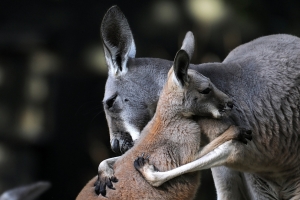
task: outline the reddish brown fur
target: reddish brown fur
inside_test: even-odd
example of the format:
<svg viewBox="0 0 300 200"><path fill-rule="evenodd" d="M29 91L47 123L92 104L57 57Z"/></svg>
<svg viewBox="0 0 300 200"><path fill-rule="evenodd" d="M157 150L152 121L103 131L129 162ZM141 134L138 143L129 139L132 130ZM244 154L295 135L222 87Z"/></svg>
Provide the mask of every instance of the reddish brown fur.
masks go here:
<svg viewBox="0 0 300 200"><path fill-rule="evenodd" d="M141 152L154 153L152 148L151 150L147 149L151 144L150 143L159 141L152 137L145 137L145 139L154 139L151 141L147 142L147 145L141 145L132 151L128 151L122 158L117 161L114 168L116 177L119 177L119 182L115 186L116 190L108 190L107 197L110 199L176 199L180 200L183 199L193 199L200 183L200 173L190 173L174 179L157 188L153 187L145 181L143 177L135 170L133 163L137 156L140 156ZM194 160L210 152L210 151L226 141L233 139L237 136L238 130L236 126L231 126L225 133L218 137L203 149L199 155L189 155L184 159L190 160ZM101 196L97 196L94 191L94 184L96 180L95 176L82 190L76 200L85 200L108 199ZM167 162L163 163L163 159L162 161L156 161L154 165L158 166L163 165L168 166ZM155 159L155 157L151 156L151 160ZM159 155L161 152L155 152ZM167 166L163 171L167 170Z"/></svg>
<svg viewBox="0 0 300 200"><path fill-rule="evenodd" d="M211 142L200 152L200 143L201 139L200 128L201 121L197 122L182 114L180 110L183 106L184 90L190 88L178 89L170 76L171 72L169 72L169 78L166 85L163 90L157 107L157 111L153 118L144 129L138 141L133 148L128 151L115 162L114 169L115 175L119 181L114 186L117 190L107 190L106 196L110 199L173 199L171 200L193 199L200 184L200 173L196 172L185 174L175 178L165 183L159 187L152 187L135 168L133 164L135 159L143 153L150 156L151 164L157 167L159 171L165 171L170 170L182 165L190 162L204 155L225 142L237 137L239 132L238 128L233 126L228 129L229 125L218 128L214 126L215 124L211 123L211 126L205 124L205 127L214 131L209 138ZM94 191L94 184L97 178L93 178L82 190L76 199L79 200L108 199L100 195L98 197ZM224 131L223 135L219 136Z"/></svg>

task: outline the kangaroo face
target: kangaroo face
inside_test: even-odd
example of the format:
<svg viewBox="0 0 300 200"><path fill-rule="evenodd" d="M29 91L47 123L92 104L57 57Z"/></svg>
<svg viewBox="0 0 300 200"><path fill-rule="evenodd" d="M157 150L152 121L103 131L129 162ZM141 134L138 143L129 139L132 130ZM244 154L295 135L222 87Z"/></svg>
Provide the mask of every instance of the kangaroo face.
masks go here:
<svg viewBox="0 0 300 200"><path fill-rule="evenodd" d="M189 56L185 50L179 50L176 55L173 67L170 71L168 75L167 85L164 87L167 87L168 95L165 95L167 100L166 104L170 104L175 111L180 113L187 117L193 116L194 115L207 117L218 118L225 114L226 111L231 110L233 104L231 99L225 94L216 88L208 78L197 72L193 70L188 70L189 64Z"/></svg>
<svg viewBox="0 0 300 200"><path fill-rule="evenodd" d="M159 96L167 77L168 72L172 65L171 61L153 58L135 58L136 49L134 41L129 25L125 17L118 7L115 6L108 10L103 19L101 26L101 32L106 61L109 71L105 89L105 95L103 101L104 108L110 132L110 137L112 150L117 153L123 153L133 146L133 141L139 137L141 131L154 115ZM208 78L204 77L193 80L193 76L200 76L195 72L190 73L191 81L188 86L190 91L185 96L189 98L186 102L190 107L188 109L194 109L195 114L199 115L198 111L204 116L219 118L232 106L230 99L213 85ZM194 40L192 33L188 33L184 40L182 48L186 51L190 58L193 52ZM183 113L189 115L190 110Z"/></svg>
<svg viewBox="0 0 300 200"><path fill-rule="evenodd" d="M160 92L166 80L168 71L172 65L171 61L152 58L135 58L136 49L133 37L127 21L125 17L118 7L115 6L110 9L106 13L101 24L101 32L106 61L109 73L105 88L105 95L103 100L103 104L110 132L110 138L112 150L117 153L123 153L133 146L133 141L139 137L141 131L154 115Z"/></svg>
<svg viewBox="0 0 300 200"><path fill-rule="evenodd" d="M110 132L111 146L114 152L119 153L123 153L133 146L133 141L139 137L141 131L154 115L159 94L161 87L157 87L157 77L151 76L147 73L144 72L143 68L150 68L146 65L141 64L138 59L130 59L127 64L128 70L126 74L119 76L109 75L108 79L107 79L103 104L108 124ZM160 61L156 61L157 65L159 65ZM160 70L158 66L156 70ZM136 67L137 64L140 67Z"/></svg>
<svg viewBox="0 0 300 200"><path fill-rule="evenodd" d="M227 110L228 111L233 108L233 104L231 99L217 88L214 85L210 80L210 79L193 70L189 70L189 73L188 73L190 81L189 82L187 91L185 95L186 97L186 102L197 116L206 116L215 118L219 118L225 115Z"/></svg>

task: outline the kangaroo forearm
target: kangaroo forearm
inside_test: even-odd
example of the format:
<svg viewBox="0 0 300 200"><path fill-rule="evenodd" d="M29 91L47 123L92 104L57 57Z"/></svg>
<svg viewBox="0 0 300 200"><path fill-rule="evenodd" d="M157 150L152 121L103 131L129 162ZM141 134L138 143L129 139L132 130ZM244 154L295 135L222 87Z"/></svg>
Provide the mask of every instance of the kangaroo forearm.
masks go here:
<svg viewBox="0 0 300 200"><path fill-rule="evenodd" d="M223 164L226 160L231 151L231 147L228 145L230 140L237 138L239 131L238 127L234 126L230 126L224 133L216 138L203 148L195 158L195 161L192 162L169 171L170 173L168 177L170 178L170 179L180 175L187 173L205 169L209 168Z"/></svg>
<svg viewBox="0 0 300 200"><path fill-rule="evenodd" d="M107 164L111 166L113 166L116 161L121 157L119 155L118 157L114 157L112 158L106 159Z"/></svg>
<svg viewBox="0 0 300 200"><path fill-rule="evenodd" d="M117 157L115 157L104 160L99 164L98 171L100 171L106 169L107 167L112 168L112 167L114 164L119 158L119 156Z"/></svg>
<svg viewBox="0 0 300 200"><path fill-rule="evenodd" d="M222 165L226 163L227 159L230 155L232 148L232 146L231 141L228 141L218 147L212 151L208 153L202 157L194 161L176 168L165 172L154 172L148 171L146 170L143 174L146 180L152 185L157 187L170 180L176 177L186 173L197 171L210 168L213 167Z"/></svg>
<svg viewBox="0 0 300 200"><path fill-rule="evenodd" d="M198 159L207 154L218 147L219 146L230 140L235 139L238 137L239 130L238 127L234 126L230 126L225 132L216 138L204 147L203 148L195 158L196 159Z"/></svg>

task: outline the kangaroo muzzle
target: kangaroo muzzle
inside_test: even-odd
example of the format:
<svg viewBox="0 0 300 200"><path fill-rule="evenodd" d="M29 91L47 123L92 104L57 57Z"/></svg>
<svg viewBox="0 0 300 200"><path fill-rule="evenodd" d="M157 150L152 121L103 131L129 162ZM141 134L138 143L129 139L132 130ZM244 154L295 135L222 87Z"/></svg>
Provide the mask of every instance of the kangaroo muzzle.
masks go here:
<svg viewBox="0 0 300 200"><path fill-rule="evenodd" d="M111 147L112 151L118 154L123 154L128 150L133 147L133 141L131 135L127 132L119 132L114 134L115 136L111 141Z"/></svg>

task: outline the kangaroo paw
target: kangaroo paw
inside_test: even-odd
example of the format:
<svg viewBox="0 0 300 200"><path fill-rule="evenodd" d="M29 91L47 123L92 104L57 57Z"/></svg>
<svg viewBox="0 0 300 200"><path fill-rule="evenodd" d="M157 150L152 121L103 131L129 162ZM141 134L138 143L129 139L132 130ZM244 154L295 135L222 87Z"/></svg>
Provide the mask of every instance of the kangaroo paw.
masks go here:
<svg viewBox="0 0 300 200"><path fill-rule="evenodd" d="M138 171L147 179L146 175L149 173L157 172L158 171L155 167L155 166L149 164L149 156L145 157L144 156L144 155L140 156L134 161L134 166L136 169Z"/></svg>
<svg viewBox="0 0 300 200"><path fill-rule="evenodd" d="M139 156L134 162L134 166L139 173L143 176L148 183L155 187L157 187L164 183L165 181L162 182L160 178L159 173L160 173L154 165L149 164L149 157L146 157L146 158L142 155L143 156Z"/></svg>
<svg viewBox="0 0 300 200"><path fill-rule="evenodd" d="M97 195L101 194L102 196L106 196L106 187L107 187L114 190L115 188L113 187L113 183L119 182L118 181L118 180L115 176L111 176L109 177L102 173L99 173L98 175L98 179L95 183L94 185L95 187L95 192Z"/></svg>
<svg viewBox="0 0 300 200"><path fill-rule="evenodd" d="M136 170L143 174L144 170L143 169L148 167L149 165L149 160L148 158L144 158L144 155L140 156L134 161L134 166Z"/></svg>
<svg viewBox="0 0 300 200"><path fill-rule="evenodd" d="M252 132L253 131L242 128L240 128L240 132L236 140L237 140L245 144L249 143L248 142L247 140L251 141L252 139Z"/></svg>

